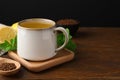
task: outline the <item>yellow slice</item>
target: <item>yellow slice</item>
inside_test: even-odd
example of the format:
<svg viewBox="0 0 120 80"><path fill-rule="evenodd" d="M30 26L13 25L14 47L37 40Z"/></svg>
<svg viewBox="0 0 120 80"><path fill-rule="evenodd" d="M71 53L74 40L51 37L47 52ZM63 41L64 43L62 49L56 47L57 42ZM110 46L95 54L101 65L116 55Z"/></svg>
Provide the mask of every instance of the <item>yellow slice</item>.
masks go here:
<svg viewBox="0 0 120 80"><path fill-rule="evenodd" d="M3 44L6 39L8 42L12 39L15 38L15 37L17 33L15 32L17 31L12 28L13 27L6 26L1 26L0 29L0 45L2 42Z"/></svg>
<svg viewBox="0 0 120 80"><path fill-rule="evenodd" d="M18 23L17 21L16 23L12 24L12 26L11 27L17 31Z"/></svg>

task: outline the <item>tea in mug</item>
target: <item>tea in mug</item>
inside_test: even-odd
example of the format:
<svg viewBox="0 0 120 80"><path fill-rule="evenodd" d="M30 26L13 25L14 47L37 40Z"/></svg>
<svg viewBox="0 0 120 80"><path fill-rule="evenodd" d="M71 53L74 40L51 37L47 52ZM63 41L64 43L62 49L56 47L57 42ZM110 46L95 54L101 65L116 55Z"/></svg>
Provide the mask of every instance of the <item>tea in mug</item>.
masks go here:
<svg viewBox="0 0 120 80"><path fill-rule="evenodd" d="M53 24L43 22L35 21L37 22L33 21L35 22L32 21L30 22L26 22L19 24L23 27L28 28L37 28L41 29L48 28L53 26Z"/></svg>

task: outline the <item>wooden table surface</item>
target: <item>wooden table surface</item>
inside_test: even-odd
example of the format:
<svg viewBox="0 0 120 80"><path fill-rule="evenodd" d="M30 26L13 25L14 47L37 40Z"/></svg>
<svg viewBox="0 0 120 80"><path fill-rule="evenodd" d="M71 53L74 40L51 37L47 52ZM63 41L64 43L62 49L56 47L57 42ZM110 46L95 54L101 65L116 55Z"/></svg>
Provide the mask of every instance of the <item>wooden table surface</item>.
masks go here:
<svg viewBox="0 0 120 80"><path fill-rule="evenodd" d="M23 67L21 69L16 75L7 77L3 76L0 76L0 80L20 80L18 79L25 80L33 80L45 79L52 80L62 80L60 79L69 80L79 79L84 80L120 80L120 28L115 28L111 27L107 28L99 27L81 27L78 32L76 36L73 39L77 45L77 49L75 54L75 59L70 62L66 63L63 64L49 69L38 73L34 73L27 70Z"/></svg>

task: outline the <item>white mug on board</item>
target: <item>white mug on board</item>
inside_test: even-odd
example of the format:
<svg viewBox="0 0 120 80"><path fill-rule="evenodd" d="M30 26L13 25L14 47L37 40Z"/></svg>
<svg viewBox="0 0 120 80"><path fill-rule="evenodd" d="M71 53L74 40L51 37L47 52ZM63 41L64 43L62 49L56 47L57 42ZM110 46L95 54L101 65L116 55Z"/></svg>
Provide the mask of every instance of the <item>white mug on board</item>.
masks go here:
<svg viewBox="0 0 120 80"><path fill-rule="evenodd" d="M57 54L56 52L62 49L63 48L64 48L68 41L69 40L68 35L68 34L64 28L60 27L55 27L55 22L51 20L42 18L34 18L32 19L27 19L19 22L18 25L17 43L17 52L19 56L25 59L33 61L37 61L46 60L51 58ZM56 31L60 31L63 32L63 33L65 37L65 41L63 45L58 48L57 47L56 35Z"/></svg>

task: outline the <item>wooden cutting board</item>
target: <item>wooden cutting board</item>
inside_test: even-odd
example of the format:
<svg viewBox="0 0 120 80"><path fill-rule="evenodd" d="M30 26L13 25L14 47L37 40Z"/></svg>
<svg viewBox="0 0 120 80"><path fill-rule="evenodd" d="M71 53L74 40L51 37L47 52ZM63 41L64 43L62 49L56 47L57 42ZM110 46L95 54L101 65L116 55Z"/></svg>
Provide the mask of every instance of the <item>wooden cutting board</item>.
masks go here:
<svg viewBox="0 0 120 80"><path fill-rule="evenodd" d="M45 70L49 68L53 67L60 64L70 61L74 58L74 53L73 52L66 49L62 49L64 50L59 51L56 56L48 60L44 61L36 61L38 62L34 61L29 61L22 58L18 56L16 52L11 52L13 51L9 52L8 51L8 56L13 59L19 62L20 64L21 62L21 66L22 65L29 70L35 72L39 72L43 70Z"/></svg>

